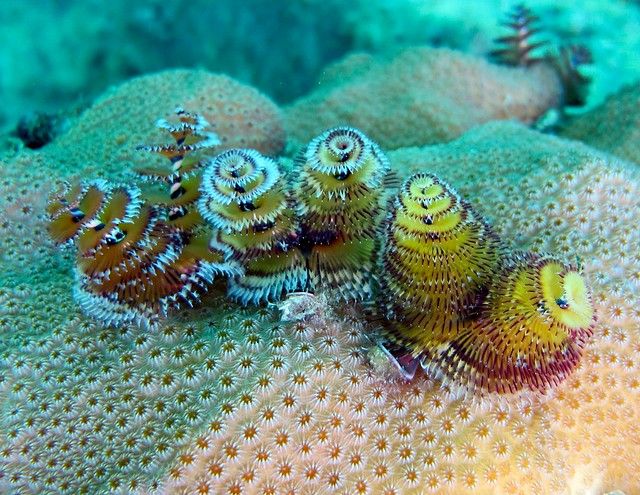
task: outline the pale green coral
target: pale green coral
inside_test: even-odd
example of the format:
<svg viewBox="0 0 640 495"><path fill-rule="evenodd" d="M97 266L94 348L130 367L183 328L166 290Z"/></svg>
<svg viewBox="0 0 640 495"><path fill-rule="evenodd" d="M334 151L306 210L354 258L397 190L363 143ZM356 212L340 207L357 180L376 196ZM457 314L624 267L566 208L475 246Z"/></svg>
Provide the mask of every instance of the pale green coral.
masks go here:
<svg viewBox="0 0 640 495"><path fill-rule="evenodd" d="M568 121L560 130L560 134L565 137L580 140L594 147L611 153L627 160L640 163L640 82L637 82L608 97L604 103L593 109Z"/></svg>
<svg viewBox="0 0 640 495"><path fill-rule="evenodd" d="M13 269L2 297L27 305L24 312L30 320L43 322L41 331L30 334L25 325L1 339L0 486L11 493L59 493L65 486L68 492L181 493L420 493L595 493L618 489L631 493L638 490L640 383L638 376L639 335L640 235L634 225L640 214L640 174L636 168L575 142L542 135L510 122L484 125L450 144L397 150L389 153L392 166L403 173L428 169L450 182L481 211L512 246L554 252L572 261L579 257L594 296L600 322L578 370L548 397L461 399L424 376L408 385L377 375L364 358L373 331L355 308L333 310L329 298L300 295L285 304L282 315L295 323L282 324L271 310L257 312L228 306L215 296L200 310L182 314L158 332L100 330L79 315L70 298L69 281L72 262L46 245L35 251L22 247L17 239L3 241L31 265ZM28 153L3 164L11 181L20 176L41 182L48 170L38 154ZM43 228L42 201L31 192L18 199L37 214L12 216L7 230L23 223L24 233ZM16 201L1 202L5 215ZM14 308L8 315L9 325L18 320ZM13 287L19 277L26 282Z"/></svg>
<svg viewBox="0 0 640 495"><path fill-rule="evenodd" d="M563 89L561 79L551 65L545 62L526 68L498 66L483 59L452 50L423 47L412 47L385 57L366 57L361 54L351 55L329 67L323 83L312 93L296 101L286 109L286 127L290 137L303 143L336 123L346 124L359 128L385 149L450 141L474 126L493 120L518 120L531 124L550 109L561 105Z"/></svg>

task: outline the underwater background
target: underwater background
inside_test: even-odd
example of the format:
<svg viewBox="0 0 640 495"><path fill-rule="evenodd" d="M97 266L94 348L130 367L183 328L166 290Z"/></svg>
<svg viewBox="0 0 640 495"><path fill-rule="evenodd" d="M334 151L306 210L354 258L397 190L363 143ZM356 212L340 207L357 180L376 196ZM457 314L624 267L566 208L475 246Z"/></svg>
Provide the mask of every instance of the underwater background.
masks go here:
<svg viewBox="0 0 640 495"><path fill-rule="evenodd" d="M530 1L525 7L506 1L342 0L140 1L3 0L0 12L0 216L0 494L108 493L253 494L387 494L458 493L640 494L640 65L640 5L636 0ZM416 251L396 258L399 232L421 232L442 212L420 216L410 228L397 218L403 208L446 199L473 239L464 248L479 259L477 273L431 271L432 278L459 285L474 322L466 337L438 333L457 303L427 322L402 305L402 297L419 299L431 290ZM263 181L239 209L262 197L279 204L258 222L224 209L254 181ZM528 330L539 315L551 329L571 329L560 344L550 330L515 335L505 346L519 358L504 357L489 328L507 336L521 319ZM363 183L326 195L340 213L324 215L313 192L358 175ZM248 249L245 228L258 235L286 222L292 223L289 234ZM141 230L136 252L123 251L98 261L102 246L116 246L137 227ZM147 255L150 267L116 288L108 285ZM440 192L433 197L409 189L415 172ZM338 229L340 242L325 253L326 222ZM530 297L533 316L522 317L512 300ZM240 158L256 170L245 182L237 182ZM571 282L550 281L543 267L552 266ZM542 372L533 377L519 371L523 360ZM484 367L482 359L495 359L510 371ZM410 361L396 346L409 348L422 362ZM86 240L107 225L110 236ZM366 159L350 161L352 147Z"/></svg>

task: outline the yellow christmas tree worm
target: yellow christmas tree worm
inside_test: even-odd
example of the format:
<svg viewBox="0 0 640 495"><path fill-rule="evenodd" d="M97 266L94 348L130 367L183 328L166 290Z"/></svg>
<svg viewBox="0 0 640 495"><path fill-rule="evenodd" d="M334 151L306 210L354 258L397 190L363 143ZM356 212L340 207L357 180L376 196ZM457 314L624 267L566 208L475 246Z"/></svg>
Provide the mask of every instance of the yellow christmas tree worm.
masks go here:
<svg viewBox="0 0 640 495"><path fill-rule="evenodd" d="M388 161L378 146L360 131L349 127L337 127L328 130L311 141L298 159L299 176L294 188L300 219L303 248L308 259L310 283L313 288L324 286L337 288L340 295L348 299L365 299L371 295L371 284L376 245L376 239L383 211L385 194L383 183L389 169Z"/></svg>
<svg viewBox="0 0 640 495"><path fill-rule="evenodd" d="M592 334L595 323L595 312L583 277L576 268L549 257L530 254L513 255L501 274L491 286L479 318L469 323L436 357L429 360L427 367L459 386L491 392L510 393L524 389L540 391L553 387L566 378L579 363L584 346Z"/></svg>
<svg viewBox="0 0 640 495"><path fill-rule="evenodd" d="M498 272L501 259L501 245L497 237L476 211L447 184L431 174L421 173L413 176L406 181L392 207L386 226L386 242L381 255L381 269L385 275L380 276L380 309L387 319L386 332L392 341L407 348L415 355L429 353L458 334L464 322L475 314L492 279Z"/></svg>
<svg viewBox="0 0 640 495"><path fill-rule="evenodd" d="M255 150L231 149L217 156L207 167L203 175L200 199L198 205L201 215L215 228L221 231L220 240L231 247L234 253L233 258L244 266L244 275L229 280L229 295L244 304L266 302L279 299L285 293L305 288L307 281L305 261L298 247L297 222L277 164L274 160L263 156Z"/></svg>

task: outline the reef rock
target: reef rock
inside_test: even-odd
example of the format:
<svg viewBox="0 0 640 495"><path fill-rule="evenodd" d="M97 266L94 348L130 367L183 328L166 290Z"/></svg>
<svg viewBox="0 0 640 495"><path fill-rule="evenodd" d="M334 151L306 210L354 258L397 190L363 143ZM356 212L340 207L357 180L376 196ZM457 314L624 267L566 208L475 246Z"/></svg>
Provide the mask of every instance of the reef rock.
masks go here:
<svg viewBox="0 0 640 495"><path fill-rule="evenodd" d="M301 142L305 142L329 127L336 125L351 125L360 129L386 149L437 143L452 140L474 126L492 120L519 120L525 123L532 123L549 109L559 105L562 99L562 82L549 63L535 64L527 68L517 68L494 65L483 59L450 50L423 47L406 49L390 59L386 58L372 59L360 54L350 56L327 69L323 84L313 93L296 101L286 109L286 125L289 135Z"/></svg>
<svg viewBox="0 0 640 495"><path fill-rule="evenodd" d="M590 111L574 118L560 131L561 136L580 140L594 147L611 153L628 160L640 163L640 83L628 86L608 98L604 103Z"/></svg>
<svg viewBox="0 0 640 495"><path fill-rule="evenodd" d="M482 126L450 144L396 150L388 154L393 168L405 175L419 170L434 172L457 188L513 247L551 252L583 266L598 314L595 335L575 373L545 396L495 396L462 398L423 374L408 383L381 375L364 359L372 330L354 306L335 308L327 294L297 294L281 304L285 322L272 309L240 308L213 294L201 309L180 314L157 331L100 329L83 317L71 298L71 260L43 241L43 206L37 195L16 184L14 176L29 177L43 185L43 173L58 174L37 160L4 162L6 193L21 201L14 214L4 216L3 239L9 230L19 237L10 247L30 262L2 274L0 298L0 420L0 493L164 493L181 494L356 493L410 494L430 490L436 493L600 493L618 489L630 494L640 490L636 474L640 469L640 421L639 335L640 234L634 226L640 214L640 173L637 168L576 142L540 134L513 123L494 123ZM3 199L3 214L13 204ZM35 322L42 333L30 335ZM119 173L112 164L107 173Z"/></svg>

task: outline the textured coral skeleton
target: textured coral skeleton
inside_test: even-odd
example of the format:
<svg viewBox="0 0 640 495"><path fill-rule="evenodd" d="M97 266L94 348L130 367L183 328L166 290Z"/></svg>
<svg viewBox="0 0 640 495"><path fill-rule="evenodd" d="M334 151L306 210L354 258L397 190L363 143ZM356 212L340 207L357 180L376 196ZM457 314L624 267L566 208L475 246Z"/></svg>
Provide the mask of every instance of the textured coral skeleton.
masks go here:
<svg viewBox="0 0 640 495"><path fill-rule="evenodd" d="M638 492L640 458L638 357L639 337L640 238L634 226L640 211L640 175L629 165L580 144L540 134L511 123L485 124L450 144L366 154L368 164L357 169L362 131L342 127L326 131L301 152L304 157L319 143L336 147L318 175L317 164L295 180L275 156L282 146L277 118L261 146L248 146L231 133L217 132L230 121L211 122L224 146L183 149L185 156L172 160L183 131L193 136L210 132L201 117L179 110L176 123L161 121L161 130L178 136L174 145L147 148L169 154L169 165L143 167L154 186L112 185L99 179L64 188L48 207L37 192L51 177L47 162L70 154L69 138L80 141L69 160L81 164L93 144L81 139L95 122L105 127L129 110L126 97L100 103L64 141L42 154L21 156L4 167L12 191L0 199L3 256L24 261L30 272L8 271L0 276L0 491L19 494L51 493L285 494L560 493ZM387 240L372 252L395 266L397 276L375 281L378 263L347 263L357 279L367 279L384 319L368 323L358 305L343 303L355 292L312 287L309 267L296 283L254 300L280 300L277 309L232 304L224 272L195 291L202 305L182 312L188 301L176 298L166 321L148 330L131 323L156 320L166 299L154 291L135 295L108 287L119 307L100 293L106 269L117 278L136 270L139 262L161 259L161 266L196 267L201 260L245 272L254 256L292 253L304 260L315 244L300 237L308 210L295 205L297 196L308 200L318 185L339 187L322 206L330 206L335 195L364 198L363 216L379 222ZM432 294L462 316L457 335L416 335L406 330L413 316L397 294L418 300ZM454 241L436 254L461 269L448 281L457 291L417 285L402 272L421 271L412 262L416 231L424 237L419 246L428 256L429 242ZM97 277L88 291L121 328L104 328L81 315L71 296L73 262L82 281ZM242 218L239 206L258 207L259 197L270 201L269 219L297 224L295 237L253 220L224 229ZM264 165L253 178L273 176L249 205L242 198L242 167L253 161ZM382 218L387 198L377 190L392 186L385 169L430 182L413 191L393 189L386 222ZM46 242L34 244L32 238L46 235L45 208L55 243L69 245L86 235L76 260L71 249L57 252ZM243 133L255 130L254 115L275 115L265 103L238 119ZM257 275L242 294L265 294L261 280L276 281L278 272ZM425 366L411 381L400 378L390 358L403 365ZM382 356L375 344L380 324L394 342ZM342 223L352 210L346 204L341 212L329 208L319 212ZM240 85L212 76L215 96L228 84L236 92ZM371 174L353 190L348 187L356 169ZM156 286L156 275L147 274L131 287ZM122 158L108 150L109 169L119 170ZM181 254L156 256L165 244ZM123 88L137 102L137 82ZM400 222L397 213L404 202L411 213ZM354 239L376 237L354 227ZM180 276L169 297L186 288ZM169 97L161 106L168 109L182 98ZM230 217L220 205L239 207ZM416 361L414 349L431 352ZM467 234L484 242L465 244ZM504 364L487 370L485 360ZM356 259L370 261L368 248ZM162 76L144 80L152 88ZM167 81L191 79L164 74ZM204 206L218 208L209 219ZM470 247L461 257L455 245ZM466 287L465 274L476 282Z"/></svg>
<svg viewBox="0 0 640 495"><path fill-rule="evenodd" d="M271 303L299 290L333 290L339 298L378 303L382 332L391 342L380 346L406 379L413 379L419 363L429 374L442 379L453 388L484 392L513 393L524 389L543 392L567 378L578 364L596 317L583 279L576 269L555 260L508 254L490 227L456 191L434 175L422 173L409 177L387 209L387 200L395 195L388 189L389 165L384 153L359 130L347 127L332 128L311 141L295 163L300 170L293 185L287 182L276 161L250 149L229 149L212 158L192 154L219 144L218 136L205 130L209 124L200 115L177 108L177 125L160 119L157 126L169 132L176 143L139 147L169 158L170 167L139 169L139 173L168 184L168 191L147 193L143 202L137 187L79 186L53 198L49 207L52 237L62 242L77 238L79 273L74 295L84 311L106 325L125 326L132 323L150 327L180 305L193 306L213 283L215 275L228 275L228 296L244 304ZM383 247L376 240L383 229L387 239ZM382 230L382 219L386 208L389 215Z"/></svg>

